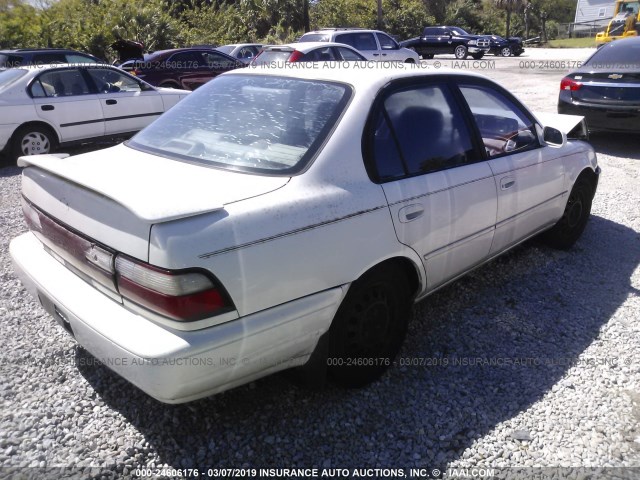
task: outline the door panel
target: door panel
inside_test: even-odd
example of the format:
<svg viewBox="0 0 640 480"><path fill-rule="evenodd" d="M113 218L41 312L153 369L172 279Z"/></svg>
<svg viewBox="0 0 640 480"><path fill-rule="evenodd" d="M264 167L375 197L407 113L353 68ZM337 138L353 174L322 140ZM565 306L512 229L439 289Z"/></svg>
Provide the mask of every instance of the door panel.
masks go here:
<svg viewBox="0 0 640 480"><path fill-rule="evenodd" d="M104 135L105 129L102 108L96 94L92 92L80 70L70 68L70 69L47 71L38 76L30 88L38 116L57 128L60 136L60 142L72 141L87 138L98 137Z"/></svg>
<svg viewBox="0 0 640 480"><path fill-rule="evenodd" d="M517 101L494 87L478 85L460 85L460 90L470 109L485 149L489 165L494 175L498 199L495 240L491 248L491 254L497 253L520 241L544 227L554 223L562 213L564 190L564 166L557 149L541 146L538 127Z"/></svg>
<svg viewBox="0 0 640 480"><path fill-rule="evenodd" d="M489 255L496 220L497 198L493 173L487 162L480 160L480 153L474 149L466 123L447 84L436 81L432 84L399 89L386 97L377 115L373 117L372 158L377 178L381 181L399 241L413 248L423 259L426 268L428 289L435 288L481 262Z"/></svg>
<svg viewBox="0 0 640 480"><path fill-rule="evenodd" d="M86 70L100 91L98 96L105 119L105 135L112 135L137 131L145 127L161 114L164 110L163 102L159 94L154 90L143 91L140 83L137 79L111 68L93 68Z"/></svg>
<svg viewBox="0 0 640 480"><path fill-rule="evenodd" d="M564 169L562 160L554 155L555 151L548 146L530 151L490 160L489 164L494 172L498 196L498 209L495 238L491 253L497 253L547 225L554 223L561 216L566 198L564 190Z"/></svg>
<svg viewBox="0 0 640 480"><path fill-rule="evenodd" d="M383 184L383 188L388 201L399 241L410 246L421 255L425 263L429 290L436 287L482 261L489 254L494 232L497 205L495 185L491 170L486 161L443 171Z"/></svg>

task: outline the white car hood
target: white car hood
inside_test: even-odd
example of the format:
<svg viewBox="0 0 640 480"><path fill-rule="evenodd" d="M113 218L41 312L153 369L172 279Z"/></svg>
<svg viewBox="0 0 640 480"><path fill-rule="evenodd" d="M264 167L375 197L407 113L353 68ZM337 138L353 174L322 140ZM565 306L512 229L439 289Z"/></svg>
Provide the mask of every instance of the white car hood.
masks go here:
<svg viewBox="0 0 640 480"><path fill-rule="evenodd" d="M283 186L289 181L289 177L272 177L231 172L188 163L141 152L121 144L115 147L76 156L52 155L22 156L18 160L18 165L23 167L34 166L100 194L118 203L147 223L157 223L222 209L224 205L270 192Z"/></svg>

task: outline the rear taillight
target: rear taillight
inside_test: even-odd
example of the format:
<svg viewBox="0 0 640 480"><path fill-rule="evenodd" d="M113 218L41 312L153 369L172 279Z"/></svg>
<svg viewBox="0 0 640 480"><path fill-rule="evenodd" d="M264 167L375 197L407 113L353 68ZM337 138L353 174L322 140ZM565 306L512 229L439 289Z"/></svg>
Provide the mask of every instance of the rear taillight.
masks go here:
<svg viewBox="0 0 640 480"><path fill-rule="evenodd" d="M159 268L118 254L115 261L116 279L118 290L123 297L154 312L174 320L183 321L193 321L233 310L233 305L223 289L218 285L216 281L206 274L192 271L173 271Z"/></svg>
<svg viewBox="0 0 640 480"><path fill-rule="evenodd" d="M563 90L574 91L578 90L584 85L580 82L578 82L573 79L569 77L564 77L561 81L560 89Z"/></svg>
<svg viewBox="0 0 640 480"><path fill-rule="evenodd" d="M302 52L295 50L294 51L291 55L288 60L290 63L299 61L304 55Z"/></svg>

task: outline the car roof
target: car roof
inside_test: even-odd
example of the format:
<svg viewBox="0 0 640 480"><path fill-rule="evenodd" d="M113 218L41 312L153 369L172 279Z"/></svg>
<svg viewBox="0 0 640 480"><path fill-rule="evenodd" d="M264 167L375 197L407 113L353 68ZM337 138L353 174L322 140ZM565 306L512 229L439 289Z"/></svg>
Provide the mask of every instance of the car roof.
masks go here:
<svg viewBox="0 0 640 480"><path fill-rule="evenodd" d="M358 32L365 33L372 32L387 33L380 30L373 29L357 28L323 28L316 30L307 32L304 34L332 33Z"/></svg>
<svg viewBox="0 0 640 480"><path fill-rule="evenodd" d="M106 67L112 69L119 70L118 68L108 64L82 63L74 63L70 64L64 63L57 63L53 64L26 65L15 68L22 69L30 71L37 71L48 70L63 69L73 67L80 67L93 69L96 68L104 68Z"/></svg>
<svg viewBox="0 0 640 480"><path fill-rule="evenodd" d="M68 52L79 53L87 55L92 55L87 53L72 49L62 48L21 48L17 49L1 49L0 53L23 53L54 52Z"/></svg>
<svg viewBox="0 0 640 480"><path fill-rule="evenodd" d="M488 79L484 75L473 72L462 72L458 70L443 68L436 70L430 70L420 65L400 63L396 66L380 65L376 62L327 62L327 68L309 68L303 63L293 63L277 68L266 66L256 66L246 69L239 69L224 73L223 75L269 75L303 79L345 83L365 88L370 87L381 88L392 80L424 76L433 77L451 75Z"/></svg>
<svg viewBox="0 0 640 480"><path fill-rule="evenodd" d="M271 50L286 49L297 50L302 53L306 53L317 48L326 48L335 46L340 47L345 47L351 50L355 50L354 48L348 45L340 43L334 42L298 42L294 43L279 45L264 45L262 50Z"/></svg>

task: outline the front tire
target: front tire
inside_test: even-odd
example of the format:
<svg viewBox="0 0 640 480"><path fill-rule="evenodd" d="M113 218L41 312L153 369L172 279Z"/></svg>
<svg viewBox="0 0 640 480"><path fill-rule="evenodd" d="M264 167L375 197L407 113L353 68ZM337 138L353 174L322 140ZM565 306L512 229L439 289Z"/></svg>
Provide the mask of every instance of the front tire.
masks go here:
<svg viewBox="0 0 640 480"><path fill-rule="evenodd" d="M57 145L57 139L54 133L49 128L39 125L32 126L29 125L18 128L11 139L11 160L15 162L16 159L21 156L43 154L51 153Z"/></svg>
<svg viewBox="0 0 640 480"><path fill-rule="evenodd" d="M577 180L572 189L562 217L552 228L542 234L542 240L550 246L560 249L567 249L574 245L583 232L590 216L592 201L594 193L592 184L587 178L582 177Z"/></svg>
<svg viewBox="0 0 640 480"><path fill-rule="evenodd" d="M392 363L403 343L406 333L411 304L409 285L406 275L398 266L392 264L374 268L352 284L335 317L329 331L329 342L327 364L329 378L339 385L350 388L362 387L378 379Z"/></svg>
<svg viewBox="0 0 640 480"><path fill-rule="evenodd" d="M468 52L468 50L466 46L462 45L458 45L454 50L454 54L457 59L462 60L466 59Z"/></svg>
<svg viewBox="0 0 640 480"><path fill-rule="evenodd" d="M512 51L510 47L504 47L500 49L500 55L504 57L509 57L512 55Z"/></svg>
<svg viewBox="0 0 640 480"><path fill-rule="evenodd" d="M472 55L472 58L475 60L479 60L483 58L484 54L482 51L481 53L477 53Z"/></svg>

